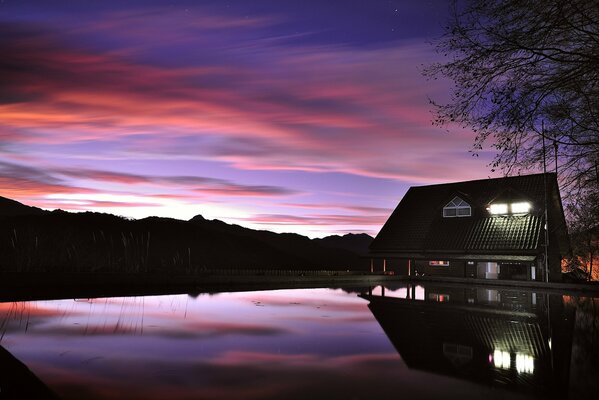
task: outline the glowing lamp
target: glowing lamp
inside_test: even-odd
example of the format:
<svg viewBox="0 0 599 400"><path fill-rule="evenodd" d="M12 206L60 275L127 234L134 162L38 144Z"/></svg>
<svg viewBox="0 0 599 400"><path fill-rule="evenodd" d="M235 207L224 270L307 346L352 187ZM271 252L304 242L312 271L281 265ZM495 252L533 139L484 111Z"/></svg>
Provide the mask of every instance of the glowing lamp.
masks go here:
<svg viewBox="0 0 599 400"><path fill-rule="evenodd" d="M528 202L519 202L515 203L511 203L511 209L512 213L517 214L523 213L527 213L529 212L531 208L531 204Z"/></svg>
<svg viewBox="0 0 599 400"><path fill-rule="evenodd" d="M497 215L498 214L507 214L508 212L508 205L506 204L491 204L489 208L490 213L493 214Z"/></svg>
<svg viewBox="0 0 599 400"><path fill-rule="evenodd" d="M522 373L533 374L534 372L534 358L528 355L518 353L516 356L516 369L518 373Z"/></svg>

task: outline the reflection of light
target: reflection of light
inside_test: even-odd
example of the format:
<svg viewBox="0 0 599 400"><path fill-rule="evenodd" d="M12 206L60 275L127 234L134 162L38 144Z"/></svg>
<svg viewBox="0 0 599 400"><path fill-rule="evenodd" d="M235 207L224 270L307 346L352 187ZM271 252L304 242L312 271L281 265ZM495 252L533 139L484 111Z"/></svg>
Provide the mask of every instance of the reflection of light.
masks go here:
<svg viewBox="0 0 599 400"><path fill-rule="evenodd" d="M549 338L548 343L549 348L551 351L552 347L552 342L551 338Z"/></svg>
<svg viewBox="0 0 599 400"><path fill-rule="evenodd" d="M510 353L503 351L499 350L495 350L493 355L493 359L495 367L505 369L509 369L511 364Z"/></svg>
<svg viewBox="0 0 599 400"><path fill-rule="evenodd" d="M425 288L419 285L415 287L415 300L425 300Z"/></svg>
<svg viewBox="0 0 599 400"><path fill-rule="evenodd" d="M434 301L441 302L448 302L449 300L449 295L445 294L430 293L429 295L429 299Z"/></svg>
<svg viewBox="0 0 599 400"><path fill-rule="evenodd" d="M493 214L507 214L508 208L507 204L491 204L489 208L490 213Z"/></svg>
<svg viewBox="0 0 599 400"><path fill-rule="evenodd" d="M518 373L525 373L532 374L534 371L534 361L533 357L524 354L518 353L516 356L516 368Z"/></svg>
<svg viewBox="0 0 599 400"><path fill-rule="evenodd" d="M516 370L520 375L521 373L532 374L534 371L534 357L521 353L517 353L515 357ZM512 358L509 352L496 349L493 354L494 355L489 355L489 362L493 361L495 367L503 369L510 369L512 362Z"/></svg>
<svg viewBox="0 0 599 400"><path fill-rule="evenodd" d="M528 213L531 208L531 204L528 202L520 202L516 203L512 203L511 206L511 212L515 214L520 213Z"/></svg>

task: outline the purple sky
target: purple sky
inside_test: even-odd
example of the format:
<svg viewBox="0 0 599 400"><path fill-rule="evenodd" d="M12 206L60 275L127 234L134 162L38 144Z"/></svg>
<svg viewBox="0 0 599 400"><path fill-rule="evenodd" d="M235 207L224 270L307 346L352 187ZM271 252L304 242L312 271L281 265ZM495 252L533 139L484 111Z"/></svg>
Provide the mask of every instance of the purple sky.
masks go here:
<svg viewBox="0 0 599 400"><path fill-rule="evenodd" d="M446 99L450 83L442 80L427 81L421 74L422 66L438 58L430 41L439 35L448 9L447 1L212 1L26 1L2 0L0 8L0 194L33 205L70 210L94 210L138 218L153 215L187 219L197 214L255 228L296 232L312 236L361 231L375 235L409 186L488 177L490 154L471 157L472 132L455 129L449 132L431 125L431 110L427 98Z"/></svg>

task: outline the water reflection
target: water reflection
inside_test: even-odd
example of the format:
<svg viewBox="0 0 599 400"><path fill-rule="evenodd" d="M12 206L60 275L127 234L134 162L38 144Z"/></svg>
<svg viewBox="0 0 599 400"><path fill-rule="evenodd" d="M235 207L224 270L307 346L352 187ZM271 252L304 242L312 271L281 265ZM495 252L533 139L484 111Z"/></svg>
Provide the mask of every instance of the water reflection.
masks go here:
<svg viewBox="0 0 599 400"><path fill-rule="evenodd" d="M599 334L596 329L589 330L580 326L583 321L596 327L599 320L594 307L597 299L578 298L527 291L465 287L410 285L393 289L378 288L361 296L369 301L369 308L409 368L454 377L533 396L559 398L568 398L569 394L575 393L576 397L597 398L596 385L575 383L585 376L596 376ZM571 360L582 354L587 354L587 369L572 368ZM584 350L579 347L581 332L592 337Z"/></svg>
<svg viewBox="0 0 599 400"><path fill-rule="evenodd" d="M595 312L596 299L478 288L403 286L357 290L313 289L204 294L0 303L1 345L11 353L62 399L223 399L386 398L403 396L413 399L444 398L470 398L501 399L535 397L592 398L596 388L598 319ZM19 364L1 364L2 372ZM36 395L20 398L44 398Z"/></svg>

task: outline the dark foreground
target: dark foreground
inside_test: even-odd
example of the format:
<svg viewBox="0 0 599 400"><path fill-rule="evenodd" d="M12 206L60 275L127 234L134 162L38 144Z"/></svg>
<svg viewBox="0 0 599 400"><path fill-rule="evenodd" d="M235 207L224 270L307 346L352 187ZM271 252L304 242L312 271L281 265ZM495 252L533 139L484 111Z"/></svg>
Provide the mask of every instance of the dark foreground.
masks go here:
<svg viewBox="0 0 599 400"><path fill-rule="evenodd" d="M311 288L227 292L226 288L208 293L196 288L188 294L137 295L126 297L95 297L91 291L65 300L0 302L1 339L0 366L5 373L0 381L3 398L118 399L281 399L343 399L404 398L417 399L444 398L466 399L595 398L599 388L599 296L581 293L561 293L554 289L528 289L454 283L389 281L392 277L379 276L384 285L363 280L341 289ZM232 283L231 290L243 290Z"/></svg>

